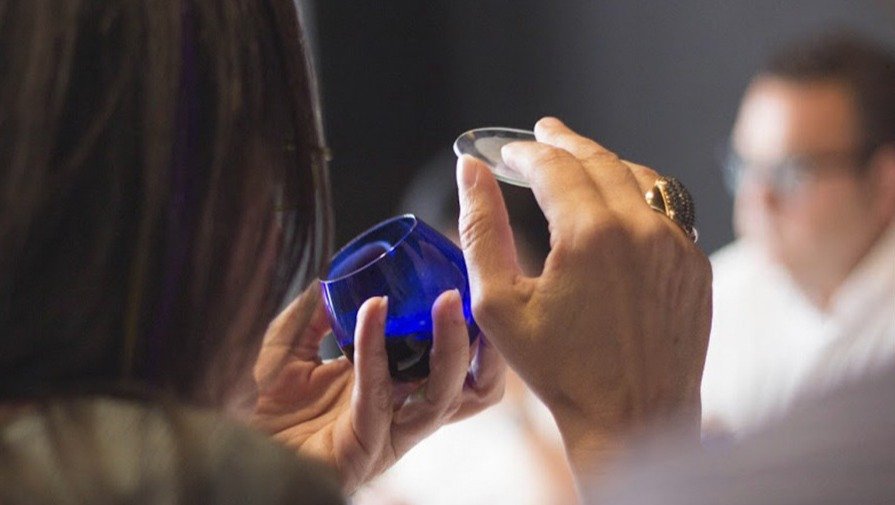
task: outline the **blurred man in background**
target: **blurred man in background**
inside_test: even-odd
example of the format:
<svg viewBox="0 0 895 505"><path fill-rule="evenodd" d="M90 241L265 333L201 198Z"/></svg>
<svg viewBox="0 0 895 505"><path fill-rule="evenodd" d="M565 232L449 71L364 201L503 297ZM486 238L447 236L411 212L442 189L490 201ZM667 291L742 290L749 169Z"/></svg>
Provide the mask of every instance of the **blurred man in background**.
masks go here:
<svg viewBox="0 0 895 505"><path fill-rule="evenodd" d="M732 134L725 174L735 194L734 222L737 240L714 255L714 320L703 384L704 429L708 435L717 430L738 435L782 414L796 398L813 395L892 363L895 350L895 59L886 49L856 36L837 34L801 42L776 54L752 81L745 94Z"/></svg>

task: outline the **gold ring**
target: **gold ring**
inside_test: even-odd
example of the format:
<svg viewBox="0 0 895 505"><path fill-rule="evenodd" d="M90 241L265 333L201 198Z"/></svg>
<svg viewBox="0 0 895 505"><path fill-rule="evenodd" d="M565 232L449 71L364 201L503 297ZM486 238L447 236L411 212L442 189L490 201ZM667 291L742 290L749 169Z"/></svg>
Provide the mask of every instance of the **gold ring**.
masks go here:
<svg viewBox="0 0 895 505"><path fill-rule="evenodd" d="M683 184L675 178L660 176L649 191L645 195L646 201L652 209L665 215L683 229L690 239L695 243L698 239L698 232L695 226L695 208L692 197Z"/></svg>

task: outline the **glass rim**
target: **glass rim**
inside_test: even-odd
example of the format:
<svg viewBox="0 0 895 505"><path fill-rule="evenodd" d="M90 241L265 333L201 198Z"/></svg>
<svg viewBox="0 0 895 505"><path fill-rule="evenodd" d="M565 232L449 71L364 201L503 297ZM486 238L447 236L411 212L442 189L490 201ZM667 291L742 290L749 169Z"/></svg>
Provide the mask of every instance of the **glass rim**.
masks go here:
<svg viewBox="0 0 895 505"><path fill-rule="evenodd" d="M393 251L407 239L414 230L416 230L420 222L419 218L415 215L410 213L400 215L391 217L374 225L358 235L341 248L332 256L333 260L329 263L329 267L346 252L354 248L361 242L370 235L396 222L409 220L411 225L389 248L360 266L335 278L324 278L321 276L320 282L326 285L334 283L343 280L371 267Z"/></svg>

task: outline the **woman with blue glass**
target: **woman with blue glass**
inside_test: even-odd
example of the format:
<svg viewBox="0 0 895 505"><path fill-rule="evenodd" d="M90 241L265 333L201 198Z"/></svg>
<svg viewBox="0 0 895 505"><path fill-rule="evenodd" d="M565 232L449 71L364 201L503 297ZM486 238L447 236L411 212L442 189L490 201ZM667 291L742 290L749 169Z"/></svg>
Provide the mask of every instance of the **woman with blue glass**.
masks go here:
<svg viewBox="0 0 895 505"><path fill-rule="evenodd" d="M673 220L652 210L643 197L658 178L651 170L626 163L552 119L537 123L538 142L513 144L503 150L507 163L526 175L551 225L552 249L543 275L525 279L516 266L512 237L496 181L482 164L464 157L457 167L463 210L460 226L475 318L483 334L471 345L459 292L441 293L431 308L434 338L426 381L392 382L384 342L388 300L376 296L364 302L357 315L353 360L319 361L316 350L329 325L314 276L322 274L331 235L328 185L317 103L294 4L286 0L29 1L3 3L0 12L0 188L0 502L270 502L335 503L386 468L422 438L445 423L476 413L501 397L506 359L553 410L575 467L586 476L590 464L619 449L633 430L685 412L691 428L698 426L700 377L708 327L709 266ZM309 287L274 317L292 287Z"/></svg>

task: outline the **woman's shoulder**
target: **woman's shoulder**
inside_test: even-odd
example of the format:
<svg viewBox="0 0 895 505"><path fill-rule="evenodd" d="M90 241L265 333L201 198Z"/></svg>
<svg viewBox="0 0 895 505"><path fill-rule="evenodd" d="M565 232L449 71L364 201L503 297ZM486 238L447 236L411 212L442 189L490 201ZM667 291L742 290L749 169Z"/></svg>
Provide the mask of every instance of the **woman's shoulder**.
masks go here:
<svg viewBox="0 0 895 505"><path fill-rule="evenodd" d="M303 459L248 428L210 412L170 402L152 402L124 400L108 396L44 401L30 407L0 425L0 503L126 502L131 503L297 503L318 504L343 503L335 476L332 471L315 462Z"/></svg>

